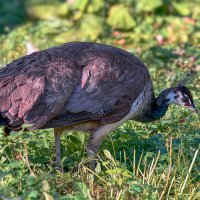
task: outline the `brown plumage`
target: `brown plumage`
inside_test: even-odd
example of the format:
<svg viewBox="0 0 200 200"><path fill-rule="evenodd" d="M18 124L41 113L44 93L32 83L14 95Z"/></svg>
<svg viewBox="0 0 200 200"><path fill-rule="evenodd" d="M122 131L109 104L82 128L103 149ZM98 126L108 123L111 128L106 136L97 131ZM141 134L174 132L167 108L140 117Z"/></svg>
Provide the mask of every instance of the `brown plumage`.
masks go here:
<svg viewBox="0 0 200 200"><path fill-rule="evenodd" d="M31 130L42 128L48 122L48 126L51 127L49 120L62 115L69 116L69 124L80 122L87 120L97 120L103 123L111 123L119 120L127 114L133 101L137 98L150 78L147 69L141 61L132 55L122 50L109 46L92 43L80 43L69 43L58 47L54 47L46 50L34 53L16 60L6 66L0 73L0 95L1 97L0 108L2 116L8 119L10 126L17 126L23 123L32 124ZM57 122L56 126L62 126L62 123Z"/></svg>
<svg viewBox="0 0 200 200"><path fill-rule="evenodd" d="M149 114L155 106L156 101L154 96L152 84L148 70L141 60L135 56L121 49L103 44L80 42L71 42L60 46L33 53L13 61L4 68L0 70L0 124L7 127L6 131L14 129L18 130L23 123L32 125L26 129L33 130L47 128L55 128L56 143L57 149L57 163L60 163L60 135L65 129L86 131L90 132L90 137L87 148L89 154L92 152L96 153L102 140L108 132L114 130L125 121L129 119L141 120L146 112L149 119Z"/></svg>

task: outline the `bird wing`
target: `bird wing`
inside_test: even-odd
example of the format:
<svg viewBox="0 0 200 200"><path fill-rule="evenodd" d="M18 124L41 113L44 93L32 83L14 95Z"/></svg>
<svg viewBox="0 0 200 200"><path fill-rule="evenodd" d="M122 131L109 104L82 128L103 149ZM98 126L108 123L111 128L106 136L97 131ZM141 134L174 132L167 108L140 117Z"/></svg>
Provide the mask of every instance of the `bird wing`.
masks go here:
<svg viewBox="0 0 200 200"><path fill-rule="evenodd" d="M112 123L121 119L129 112L132 104L143 90L150 78L147 68L138 58L127 52L114 47L92 43L69 43L62 46L38 52L32 54L21 58L9 64L3 69L0 70L0 111L2 116L8 118L10 126L16 126L24 123L33 125L28 129L37 129L43 127L49 127L64 126L89 121L98 121L103 124Z"/></svg>
<svg viewBox="0 0 200 200"><path fill-rule="evenodd" d="M81 79L70 96L60 113L60 116L47 123L46 127L65 126L86 121L99 121L103 124L112 123L120 120L127 115L131 108L132 103L134 102L143 90L146 84L149 82L150 78L147 68L138 58L126 52L120 50L114 51L110 51L107 49L95 51L95 49L90 49L90 52L84 52L82 56L84 58L81 64L85 66L82 71Z"/></svg>
<svg viewBox="0 0 200 200"><path fill-rule="evenodd" d="M36 129L44 125L49 120L57 115L65 104L68 98L72 92L81 74L81 70L75 68L78 66L66 55L66 59L64 59L63 53L54 48L53 50L43 51L37 52L14 61L0 71L0 111L2 116L8 118L10 126L16 126L23 123L32 124L31 129Z"/></svg>

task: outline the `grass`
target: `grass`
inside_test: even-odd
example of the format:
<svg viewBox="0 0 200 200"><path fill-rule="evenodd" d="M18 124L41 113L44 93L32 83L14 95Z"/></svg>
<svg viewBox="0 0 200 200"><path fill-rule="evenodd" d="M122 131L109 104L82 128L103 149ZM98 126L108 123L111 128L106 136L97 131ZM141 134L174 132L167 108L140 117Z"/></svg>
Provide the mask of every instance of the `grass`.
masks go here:
<svg viewBox="0 0 200 200"><path fill-rule="evenodd" d="M54 170L54 148L53 135L50 130L44 131L38 131L30 133L14 133L8 138L1 137L1 163L0 167L1 171L1 198L15 197L31 199L36 199L40 197L42 199L143 199L199 199L199 184L198 166L199 161L198 152L198 142L191 140L192 136L199 133L191 127L187 128L185 135L192 131L191 135L186 137L184 134L176 138L169 133L165 137L160 134L144 135L145 130L152 130L148 126L140 125L144 128L135 126L133 122L128 122L118 129L115 134L111 134L104 143L100 153L97 157L97 165L96 172L92 172L88 166L88 160L86 156L84 148L87 135L76 133L63 136L63 161L66 172L63 174ZM174 129L169 127L167 132ZM142 133L137 133L138 129Z"/></svg>
<svg viewBox="0 0 200 200"><path fill-rule="evenodd" d="M62 161L66 172L63 174L55 170L55 155L53 134L51 130L46 130L23 133L23 132L18 133L12 132L12 135L6 138L1 135L0 144L0 176L1 180L0 195L1 199L13 198L26 199L123 199L199 199L199 164L200 160L198 151L200 138L199 131L199 125L195 115L189 115L188 111L178 110L175 106L171 108L166 117L158 122L147 124L143 124L132 122L127 122L112 134L110 134L103 144L97 159L98 164L95 173L91 171L88 164L89 160L86 156L85 146L88 135L80 133L69 133L62 136ZM180 122L184 117L186 121Z"/></svg>
<svg viewBox="0 0 200 200"><path fill-rule="evenodd" d="M86 155L85 147L88 135L83 133L73 132L63 134L61 152L65 173L55 172L55 147L52 129L28 132L12 132L11 136L5 137L0 133L0 199L74 199L78 200L87 199L153 199L164 199L189 200L200 199L200 158L199 154L200 133L199 116L185 109L175 106L171 106L165 117L158 121L153 123L144 124L131 121L127 122L109 135L103 143L100 151L96 158L98 164L95 173L89 169L89 160ZM200 52L198 42L198 27L194 35L190 28L182 30L188 37L192 34L193 45L189 42L177 43L179 36L177 31L174 36L174 42L163 45L157 45L154 37L154 33L150 32L150 37L144 36L139 39L132 35L132 39L126 37L126 33L121 33L120 38L116 38L112 35L98 39L96 41L120 46L137 55L146 63L150 72L154 85L156 95L165 88L176 85L186 71L193 65L197 73L196 79L190 81L187 86L191 89L196 104L199 109L200 84L199 80ZM12 60L26 54L26 42L30 40L40 49L44 49L62 42L60 34L69 28L68 22L58 19L53 23L47 20L42 20L31 22L27 22L9 31L9 33L0 35L0 67L4 66ZM78 32L74 32L74 36L66 39L72 41ZM147 20L144 24L139 32L146 27ZM161 32L165 32L164 25ZM81 40L88 41L87 37ZM169 23L174 23L172 18ZM128 40L125 44L123 39ZM175 17L177 23L178 18Z"/></svg>

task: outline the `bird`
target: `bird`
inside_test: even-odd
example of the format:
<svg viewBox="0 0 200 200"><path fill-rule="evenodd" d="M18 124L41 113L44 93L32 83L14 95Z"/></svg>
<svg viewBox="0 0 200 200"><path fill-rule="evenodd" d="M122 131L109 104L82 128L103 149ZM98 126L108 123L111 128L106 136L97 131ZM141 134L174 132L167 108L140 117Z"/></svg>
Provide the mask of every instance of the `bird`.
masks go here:
<svg viewBox="0 0 200 200"><path fill-rule="evenodd" d="M128 120L132 120L145 123L157 120L164 116L169 107L173 103L185 107L197 113L198 111L194 103L192 95L190 91L185 85L185 80L175 86L165 89L156 97L154 93L153 85L149 71L145 64L137 57L131 53L120 48L104 44L88 42L70 42L64 44L35 52L17 59L8 64L0 70L0 126L4 126L4 134L7 135L13 130L18 131L22 129L23 124L27 124L26 131L53 128L54 130L56 157L56 166L60 171L62 168L60 150L61 136L64 132L73 130L89 133L89 137L86 147L87 154L90 156L97 154L102 142L108 134L116 129ZM93 158L90 163L93 170L95 169L95 162Z"/></svg>

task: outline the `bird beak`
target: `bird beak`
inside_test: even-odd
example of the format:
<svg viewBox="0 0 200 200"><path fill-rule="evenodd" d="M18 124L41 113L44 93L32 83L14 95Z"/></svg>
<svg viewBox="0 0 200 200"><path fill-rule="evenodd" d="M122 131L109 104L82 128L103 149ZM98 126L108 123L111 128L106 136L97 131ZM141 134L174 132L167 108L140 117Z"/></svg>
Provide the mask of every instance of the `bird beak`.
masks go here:
<svg viewBox="0 0 200 200"><path fill-rule="evenodd" d="M196 112L198 114L199 111L198 110L194 104L193 104L188 108L194 112Z"/></svg>

